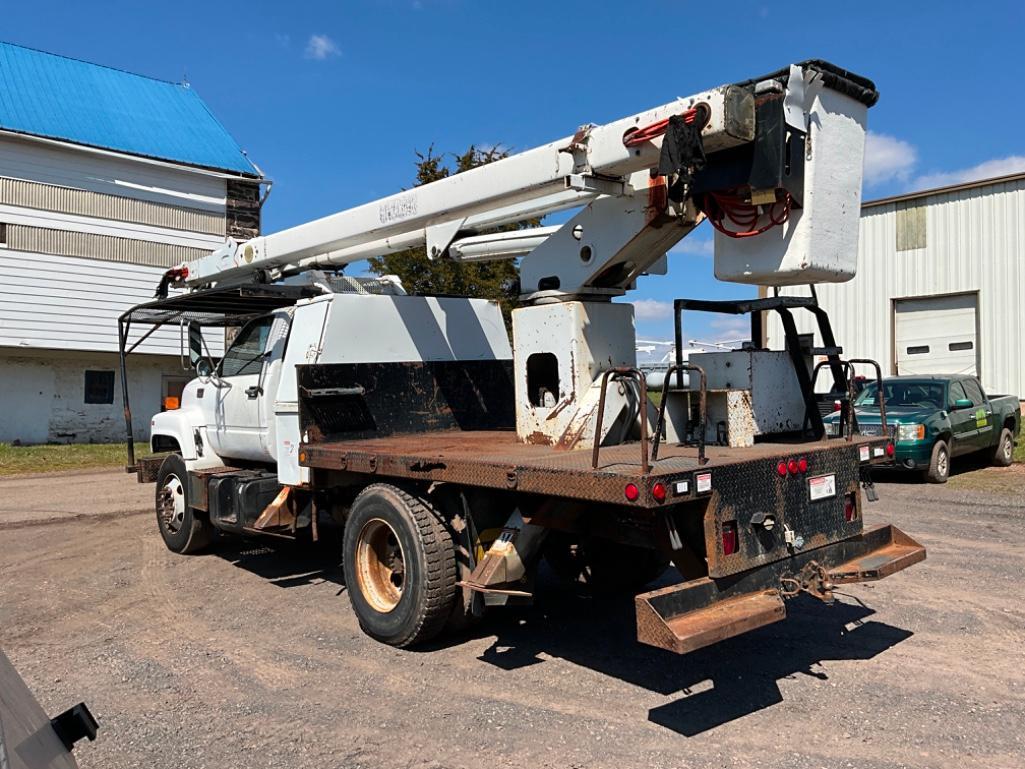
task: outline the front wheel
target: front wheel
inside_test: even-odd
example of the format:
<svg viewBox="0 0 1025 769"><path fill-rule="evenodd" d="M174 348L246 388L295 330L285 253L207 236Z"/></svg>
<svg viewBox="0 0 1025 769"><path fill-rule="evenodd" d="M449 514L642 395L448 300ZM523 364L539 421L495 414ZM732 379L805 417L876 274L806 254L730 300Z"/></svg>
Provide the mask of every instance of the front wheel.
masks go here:
<svg viewBox="0 0 1025 769"><path fill-rule="evenodd" d="M157 475L155 504L158 527L164 543L171 551L182 554L190 554L198 552L205 548L213 538L214 530L209 521L199 516L190 504L187 472L182 456L172 453L162 463Z"/></svg>
<svg viewBox="0 0 1025 769"><path fill-rule="evenodd" d="M934 446L929 467L925 475L927 482L941 484L947 482L949 476L950 464L950 454L948 444L942 440L938 440Z"/></svg>
<svg viewBox="0 0 1025 769"><path fill-rule="evenodd" d="M343 542L343 565L346 585L354 612L363 630L374 639L393 646L404 647L430 640L441 632L452 612L456 593L456 567L453 540L440 515L427 501L389 484L375 484L368 487L356 498L345 526Z"/></svg>
<svg viewBox="0 0 1025 769"><path fill-rule="evenodd" d="M1011 465L1013 461L1014 445L1014 440L1010 429L1004 427L1001 432L994 452L992 463L997 466L1006 467Z"/></svg>

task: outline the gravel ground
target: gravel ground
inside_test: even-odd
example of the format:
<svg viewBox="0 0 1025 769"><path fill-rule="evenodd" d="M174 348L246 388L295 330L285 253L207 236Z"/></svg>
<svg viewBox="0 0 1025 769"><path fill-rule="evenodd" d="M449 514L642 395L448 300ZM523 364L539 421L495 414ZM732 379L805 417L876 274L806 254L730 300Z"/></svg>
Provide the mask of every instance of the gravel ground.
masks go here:
<svg viewBox="0 0 1025 769"><path fill-rule="evenodd" d="M621 767L957 767L1016 768L1025 764L1025 609L1018 589L1025 564L1025 471L1020 467L986 470L942 488L895 479L879 484L882 500L868 509L868 522L890 520L929 547L928 561L879 583L849 587L832 608L806 598L788 602L788 620L683 657L638 645L632 638L632 602L589 599L547 583L535 607L494 616L473 632L424 651L397 651L363 636L351 614L332 550L222 542L211 555L181 558L164 550L148 507L151 486L141 492L126 476L106 475L106 500L84 511L89 481L75 475L0 482L0 644L51 714L84 699L102 723L99 739L75 750L82 767L295 768ZM111 514L128 506L139 512Z"/></svg>

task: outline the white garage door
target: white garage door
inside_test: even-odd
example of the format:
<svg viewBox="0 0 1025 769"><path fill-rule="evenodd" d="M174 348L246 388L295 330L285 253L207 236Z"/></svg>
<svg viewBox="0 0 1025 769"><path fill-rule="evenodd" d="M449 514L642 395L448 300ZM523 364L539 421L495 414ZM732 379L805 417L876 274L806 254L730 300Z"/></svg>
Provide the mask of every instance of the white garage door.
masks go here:
<svg viewBox="0 0 1025 769"><path fill-rule="evenodd" d="M976 317L978 297L974 294L961 294L951 296L918 298L898 301L895 307L895 336L897 372L902 375L933 374L977 374L978 346Z"/></svg>

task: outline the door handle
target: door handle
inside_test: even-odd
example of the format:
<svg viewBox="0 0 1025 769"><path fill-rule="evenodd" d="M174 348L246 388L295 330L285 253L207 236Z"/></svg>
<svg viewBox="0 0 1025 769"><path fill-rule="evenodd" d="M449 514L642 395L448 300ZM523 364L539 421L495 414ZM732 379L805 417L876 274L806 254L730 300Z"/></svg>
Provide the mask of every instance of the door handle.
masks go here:
<svg viewBox="0 0 1025 769"><path fill-rule="evenodd" d="M245 392L249 399L254 399L263 394L263 388L257 385L255 385L247 388Z"/></svg>

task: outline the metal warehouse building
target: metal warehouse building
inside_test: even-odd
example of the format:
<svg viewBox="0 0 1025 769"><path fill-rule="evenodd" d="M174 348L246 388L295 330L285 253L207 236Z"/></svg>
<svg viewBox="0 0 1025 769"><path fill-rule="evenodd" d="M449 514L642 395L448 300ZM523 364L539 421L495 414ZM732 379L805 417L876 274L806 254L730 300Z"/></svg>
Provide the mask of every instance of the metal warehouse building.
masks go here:
<svg viewBox="0 0 1025 769"><path fill-rule="evenodd" d="M977 373L987 391L1025 397L1025 315L1021 306L1025 281L1025 173L866 202L862 206L858 274L848 283L818 285L819 303L829 311L838 343L844 347L844 356L875 358L888 374ZM770 344L778 347L783 336L777 322L770 323ZM796 315L801 331L813 331L801 312Z"/></svg>
<svg viewBox="0 0 1025 769"><path fill-rule="evenodd" d="M165 269L215 250L229 236L245 239L259 233L261 174L189 85L164 81L0 42L0 388L4 407L0 412L0 441L30 443L124 440L116 318L130 307L151 298ZM191 375L181 365L179 331L168 328L142 342L130 374L137 415L133 429L139 438L148 437L149 415L161 409L164 396L174 396Z"/></svg>

